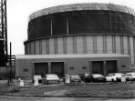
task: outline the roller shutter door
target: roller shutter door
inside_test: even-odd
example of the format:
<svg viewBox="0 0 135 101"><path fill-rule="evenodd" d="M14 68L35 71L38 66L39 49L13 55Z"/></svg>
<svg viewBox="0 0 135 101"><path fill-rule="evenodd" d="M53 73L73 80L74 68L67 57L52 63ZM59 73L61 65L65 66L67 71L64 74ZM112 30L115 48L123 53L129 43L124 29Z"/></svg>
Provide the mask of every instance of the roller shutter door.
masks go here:
<svg viewBox="0 0 135 101"><path fill-rule="evenodd" d="M55 74L56 74L61 77L64 76L64 62L52 62L51 65L51 72Z"/></svg>
<svg viewBox="0 0 135 101"><path fill-rule="evenodd" d="M107 74L110 73L116 73L117 71L117 61L113 60L114 61L106 61L106 68Z"/></svg>
<svg viewBox="0 0 135 101"><path fill-rule="evenodd" d="M35 74L38 75L44 76L44 75L48 73L48 63L36 63L34 64L35 66L34 70L35 68Z"/></svg>
<svg viewBox="0 0 135 101"><path fill-rule="evenodd" d="M92 73L94 74L95 73L104 74L103 63L103 61L92 61Z"/></svg>

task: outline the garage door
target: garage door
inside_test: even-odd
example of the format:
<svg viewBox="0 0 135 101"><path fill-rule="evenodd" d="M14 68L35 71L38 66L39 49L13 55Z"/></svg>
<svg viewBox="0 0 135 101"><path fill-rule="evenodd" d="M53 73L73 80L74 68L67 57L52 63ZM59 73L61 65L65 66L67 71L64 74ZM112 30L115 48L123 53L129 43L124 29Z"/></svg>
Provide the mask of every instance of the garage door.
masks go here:
<svg viewBox="0 0 135 101"><path fill-rule="evenodd" d="M94 74L95 73L104 74L103 63L103 61L92 61L92 73Z"/></svg>
<svg viewBox="0 0 135 101"><path fill-rule="evenodd" d="M43 76L48 73L48 63L37 63L33 64L35 65L35 71L34 69L35 73L36 74Z"/></svg>
<svg viewBox="0 0 135 101"><path fill-rule="evenodd" d="M110 73L116 73L117 71L117 61L115 60L111 60L113 61L106 61L106 68L107 74Z"/></svg>
<svg viewBox="0 0 135 101"><path fill-rule="evenodd" d="M57 74L61 77L64 76L64 62L52 62L51 65L51 72Z"/></svg>

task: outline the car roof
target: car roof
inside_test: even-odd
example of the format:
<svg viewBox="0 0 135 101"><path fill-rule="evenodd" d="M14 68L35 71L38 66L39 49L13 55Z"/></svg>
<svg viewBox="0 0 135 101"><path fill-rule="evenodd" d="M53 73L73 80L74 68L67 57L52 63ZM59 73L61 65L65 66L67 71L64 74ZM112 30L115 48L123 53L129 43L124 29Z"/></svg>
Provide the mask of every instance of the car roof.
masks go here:
<svg viewBox="0 0 135 101"><path fill-rule="evenodd" d="M94 75L102 75L104 74L94 73L96 74L91 74Z"/></svg>
<svg viewBox="0 0 135 101"><path fill-rule="evenodd" d="M46 74L46 76L54 75L57 76L57 74Z"/></svg>

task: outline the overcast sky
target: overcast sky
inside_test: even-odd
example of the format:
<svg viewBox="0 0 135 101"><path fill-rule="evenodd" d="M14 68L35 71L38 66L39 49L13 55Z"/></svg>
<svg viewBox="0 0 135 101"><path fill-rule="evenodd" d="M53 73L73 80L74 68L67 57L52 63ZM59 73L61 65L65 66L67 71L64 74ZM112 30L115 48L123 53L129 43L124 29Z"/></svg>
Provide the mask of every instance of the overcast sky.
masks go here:
<svg viewBox="0 0 135 101"><path fill-rule="evenodd" d="M22 54L24 54L24 41L27 40L27 28L29 16L34 12L41 9L53 6L66 4L81 3L91 3L95 2L102 3L110 3L124 5L129 7L135 10L135 0L7 0L7 7L8 29L8 45L10 41L11 43L12 41L12 48L13 54L17 55Z"/></svg>

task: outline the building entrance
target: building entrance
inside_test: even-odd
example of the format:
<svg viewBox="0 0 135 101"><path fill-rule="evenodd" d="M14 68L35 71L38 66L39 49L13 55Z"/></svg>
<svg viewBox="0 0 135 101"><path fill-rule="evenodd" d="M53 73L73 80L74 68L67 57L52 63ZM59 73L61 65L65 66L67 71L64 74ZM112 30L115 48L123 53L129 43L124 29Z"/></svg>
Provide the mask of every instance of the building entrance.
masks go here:
<svg viewBox="0 0 135 101"><path fill-rule="evenodd" d="M117 61L116 60L112 60L110 61L106 61L106 71L107 75L109 73L116 73L117 71Z"/></svg>
<svg viewBox="0 0 135 101"><path fill-rule="evenodd" d="M105 61L94 61L90 62L92 63L92 74L97 73L105 75L109 73L116 73L117 71L117 61L115 60L109 60Z"/></svg>
<svg viewBox="0 0 135 101"><path fill-rule="evenodd" d="M45 74L51 73L52 74L56 74L60 77L63 77L64 75L64 62L47 62L43 63L35 63L34 66L34 72L35 70L34 74L38 75L45 76Z"/></svg>
<svg viewBox="0 0 135 101"><path fill-rule="evenodd" d="M57 74L59 77L63 77L64 75L64 62L52 62L51 65L51 73Z"/></svg>
<svg viewBox="0 0 135 101"><path fill-rule="evenodd" d="M100 74L104 74L104 67L103 69L104 65L103 67L103 61L92 61L92 72L93 74L96 73Z"/></svg>
<svg viewBox="0 0 135 101"><path fill-rule="evenodd" d="M34 66L34 71L36 75L41 75L42 77L46 75L45 74L49 73L48 72L48 63L35 63Z"/></svg>

